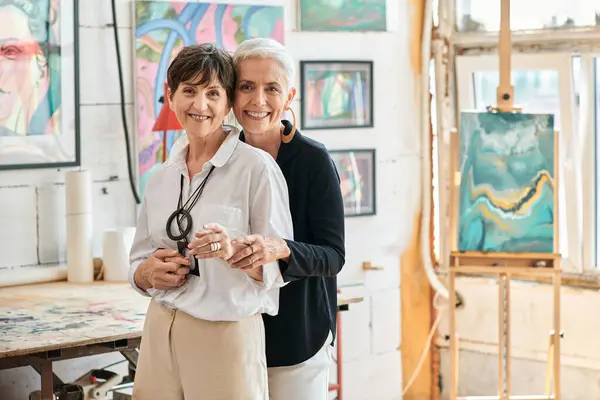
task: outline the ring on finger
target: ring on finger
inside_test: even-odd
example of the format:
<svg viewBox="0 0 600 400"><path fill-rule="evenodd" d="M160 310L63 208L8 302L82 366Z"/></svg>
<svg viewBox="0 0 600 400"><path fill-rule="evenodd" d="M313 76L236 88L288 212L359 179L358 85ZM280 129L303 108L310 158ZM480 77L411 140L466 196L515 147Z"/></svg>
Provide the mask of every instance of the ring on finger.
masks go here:
<svg viewBox="0 0 600 400"><path fill-rule="evenodd" d="M210 250L213 252L220 250L221 246L220 247L220 242L211 242L210 245Z"/></svg>

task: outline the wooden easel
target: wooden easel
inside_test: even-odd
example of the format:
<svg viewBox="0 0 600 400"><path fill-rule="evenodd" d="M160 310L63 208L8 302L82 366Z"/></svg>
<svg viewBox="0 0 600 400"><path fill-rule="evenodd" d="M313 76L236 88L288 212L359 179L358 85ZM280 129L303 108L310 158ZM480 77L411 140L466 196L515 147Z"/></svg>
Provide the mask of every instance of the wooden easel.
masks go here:
<svg viewBox="0 0 600 400"><path fill-rule="evenodd" d="M493 253L452 251L450 257L449 288L451 306L456 304L456 294L455 281L457 275L487 275L497 276L499 305L498 324L498 386L496 395L488 396L474 396L458 397L459 341L456 325L455 306L450 307L450 363L451 367L450 384L450 400L533 400L560 399L560 297L561 281L560 254L552 253ZM512 277L526 276L532 277L550 274L553 278L553 296L554 302L553 329L550 333L550 341L546 389L546 394L522 396L511 396L510 295L510 281ZM514 106L514 89L511 83L511 42L510 19L510 0L501 0L501 19L499 49L500 82L497 91L497 106L492 111L507 112L520 112L522 108ZM452 220L452 249L457 249L457 179L451 184ZM554 192L554 248L556 253L558 247L558 168L555 167ZM458 139L454 134L451 143L451 151L453 155L458 154ZM558 143L556 134L555 139L555 163L558 163ZM452 171L458 171L455 158L452 156ZM550 394L550 376L551 372L553 376L552 394Z"/></svg>
<svg viewBox="0 0 600 400"><path fill-rule="evenodd" d="M497 396L474 396L458 397L459 341L456 326L455 307L450 307L450 353L451 361L450 400L540 400L551 399L560 400L560 299L561 279L560 254L526 253L494 253L492 258L489 253L464 252L451 252L450 263L449 304L456 304L455 280L457 275L498 275L498 298L499 302L498 325L498 385ZM549 394L550 388L546 387L547 394L527 396L511 396L510 297L510 281L512 277L526 276L530 277L552 275L553 279L554 316L553 329L550 333L550 343L548 368L553 374L553 394Z"/></svg>

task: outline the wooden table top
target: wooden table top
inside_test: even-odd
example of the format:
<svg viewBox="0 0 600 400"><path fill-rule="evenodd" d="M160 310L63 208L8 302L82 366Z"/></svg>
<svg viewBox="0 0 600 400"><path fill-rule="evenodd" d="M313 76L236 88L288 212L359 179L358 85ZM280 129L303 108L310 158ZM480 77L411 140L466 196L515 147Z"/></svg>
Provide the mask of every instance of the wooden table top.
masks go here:
<svg viewBox="0 0 600 400"><path fill-rule="evenodd" d="M140 337L142 333L145 316L150 299L142 296L136 292L125 282L110 282L98 281L88 284L77 284L64 282L57 282L0 288L0 358L30 354L58 349ZM338 295L338 305L346 305L363 301L363 297L346 297Z"/></svg>
<svg viewBox="0 0 600 400"><path fill-rule="evenodd" d="M78 346L123 339L139 337L142 331L149 300L136 292L126 283L116 283L100 281L88 284L76 284L64 282L58 282L10 287L0 289L0 358Z"/></svg>

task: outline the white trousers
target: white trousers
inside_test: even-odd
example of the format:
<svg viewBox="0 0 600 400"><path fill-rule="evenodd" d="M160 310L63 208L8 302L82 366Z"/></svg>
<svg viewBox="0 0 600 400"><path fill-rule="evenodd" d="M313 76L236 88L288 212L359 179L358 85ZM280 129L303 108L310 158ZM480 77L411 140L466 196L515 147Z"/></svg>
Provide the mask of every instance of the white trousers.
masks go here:
<svg viewBox="0 0 600 400"><path fill-rule="evenodd" d="M302 363L293 366L277 367L268 368L268 381L270 400L328 400L329 370L332 361L331 352L331 344L333 337L330 331L324 345L314 356Z"/></svg>

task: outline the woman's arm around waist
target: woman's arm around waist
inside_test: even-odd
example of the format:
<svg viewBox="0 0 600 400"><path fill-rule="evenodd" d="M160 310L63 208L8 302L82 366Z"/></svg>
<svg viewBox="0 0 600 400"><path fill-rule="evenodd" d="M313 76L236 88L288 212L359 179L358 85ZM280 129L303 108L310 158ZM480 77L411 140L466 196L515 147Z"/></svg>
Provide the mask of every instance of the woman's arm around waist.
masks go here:
<svg viewBox="0 0 600 400"><path fill-rule="evenodd" d="M337 171L333 162L326 151L320 151L317 158L306 164L312 166L312 170L305 172L312 175L306 180L312 184L307 189L307 217L294 221L294 224L306 224L301 230L306 231L310 237L310 244L306 241L297 241L284 237L274 237L267 235L252 235L241 238L236 238L234 242L243 244L248 247L238 251L229 261L234 267L243 268L253 268L279 259L279 267L286 282L305 277L316 276L332 277L337 275L341 270L345 262L344 227L344 218L343 203ZM298 232L299 226L294 226Z"/></svg>

